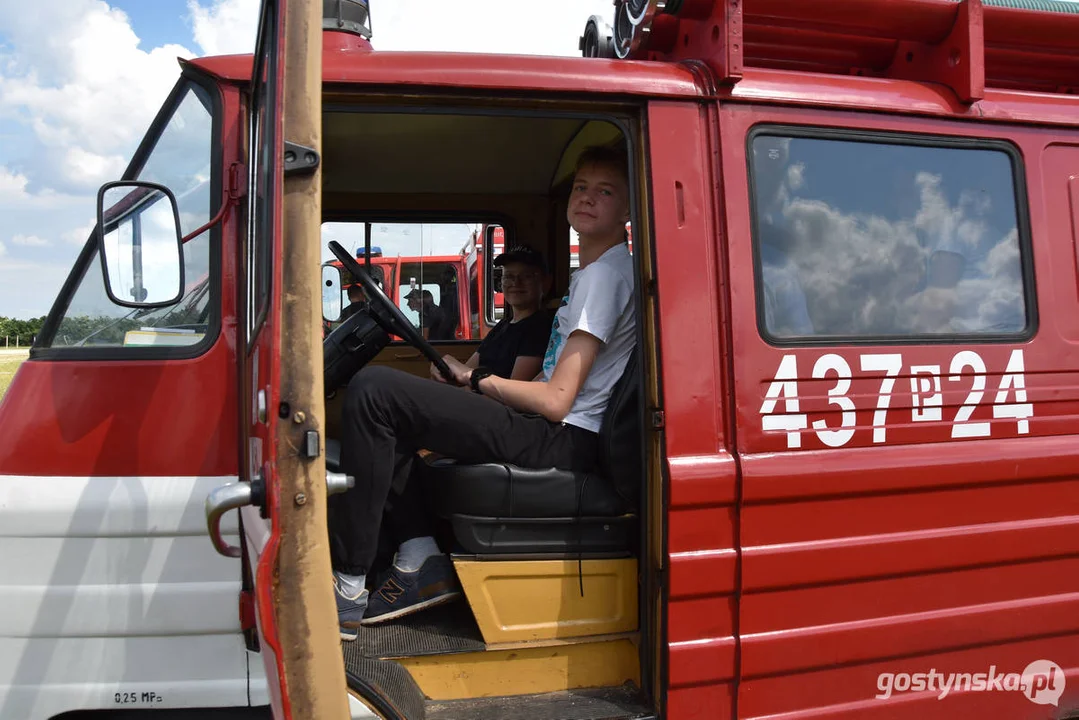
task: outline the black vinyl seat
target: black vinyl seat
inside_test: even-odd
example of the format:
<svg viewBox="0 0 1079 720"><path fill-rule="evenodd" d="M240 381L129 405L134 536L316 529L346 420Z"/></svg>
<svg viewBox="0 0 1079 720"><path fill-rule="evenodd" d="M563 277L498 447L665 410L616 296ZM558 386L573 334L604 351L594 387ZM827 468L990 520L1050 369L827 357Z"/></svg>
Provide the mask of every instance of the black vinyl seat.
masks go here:
<svg viewBox="0 0 1079 720"><path fill-rule="evenodd" d="M635 348L612 394L600 429L600 454L598 470L586 473L552 468L530 469L503 463L463 464L447 458L428 459L423 469L424 492L433 513L451 522L456 539L465 552L483 554L582 553L622 553L636 550L642 463L638 352Z"/></svg>

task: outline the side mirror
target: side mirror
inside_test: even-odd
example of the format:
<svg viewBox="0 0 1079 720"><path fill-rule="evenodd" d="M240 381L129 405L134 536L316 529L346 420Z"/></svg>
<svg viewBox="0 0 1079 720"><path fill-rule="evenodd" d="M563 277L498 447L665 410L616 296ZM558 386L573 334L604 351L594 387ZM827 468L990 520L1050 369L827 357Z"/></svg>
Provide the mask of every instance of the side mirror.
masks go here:
<svg viewBox="0 0 1079 720"><path fill-rule="evenodd" d="M343 290L340 270L334 266L328 264L322 266L322 311L324 322L336 322L340 320L343 306Z"/></svg>
<svg viewBox="0 0 1079 720"><path fill-rule="evenodd" d="M100 252L106 291L111 301L124 307L151 308L173 305L182 298L184 285L183 251L178 210L175 198L169 189L159 184L136 181L105 183L98 192L97 219Z"/></svg>

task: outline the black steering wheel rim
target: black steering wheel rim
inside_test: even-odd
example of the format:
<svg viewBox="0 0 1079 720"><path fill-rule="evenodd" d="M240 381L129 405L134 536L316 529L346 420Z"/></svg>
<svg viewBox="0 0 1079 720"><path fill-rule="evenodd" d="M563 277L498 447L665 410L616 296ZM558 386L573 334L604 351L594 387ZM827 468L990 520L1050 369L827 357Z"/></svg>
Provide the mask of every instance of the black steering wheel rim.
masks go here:
<svg viewBox="0 0 1079 720"><path fill-rule="evenodd" d="M337 241L330 241L328 247L335 256L361 284L368 299L377 305L377 310L371 316L381 325L384 321L380 316L380 311L386 312L394 328L382 326L389 333L399 335L431 361L445 380L451 384L457 384L453 374L442 357L414 326L395 303L390 299L361 265Z"/></svg>

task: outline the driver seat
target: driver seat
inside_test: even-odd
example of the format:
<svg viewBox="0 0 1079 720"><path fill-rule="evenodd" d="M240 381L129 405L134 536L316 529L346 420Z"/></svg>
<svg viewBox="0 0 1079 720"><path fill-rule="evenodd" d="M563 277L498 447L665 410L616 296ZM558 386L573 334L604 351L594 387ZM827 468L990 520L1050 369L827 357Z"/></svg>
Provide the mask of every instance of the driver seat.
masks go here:
<svg viewBox="0 0 1079 720"><path fill-rule="evenodd" d="M481 555L554 553L625 554L636 550L638 526L637 515L643 466L641 436L638 348L634 348L609 400L599 435L599 468L589 473L551 468L530 470L505 463L462 464L450 458L427 458L421 472L430 511L450 522L455 537L463 552Z"/></svg>

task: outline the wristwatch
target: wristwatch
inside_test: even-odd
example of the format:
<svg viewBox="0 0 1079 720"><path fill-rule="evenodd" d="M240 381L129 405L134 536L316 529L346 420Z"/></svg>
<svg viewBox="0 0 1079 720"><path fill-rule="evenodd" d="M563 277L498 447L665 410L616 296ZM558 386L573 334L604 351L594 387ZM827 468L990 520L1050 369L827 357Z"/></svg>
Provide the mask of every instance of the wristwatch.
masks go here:
<svg viewBox="0 0 1079 720"><path fill-rule="evenodd" d="M479 385L480 381L485 378L494 374L490 369L481 366L472 370L470 377L470 384L472 391L478 394L482 394Z"/></svg>

